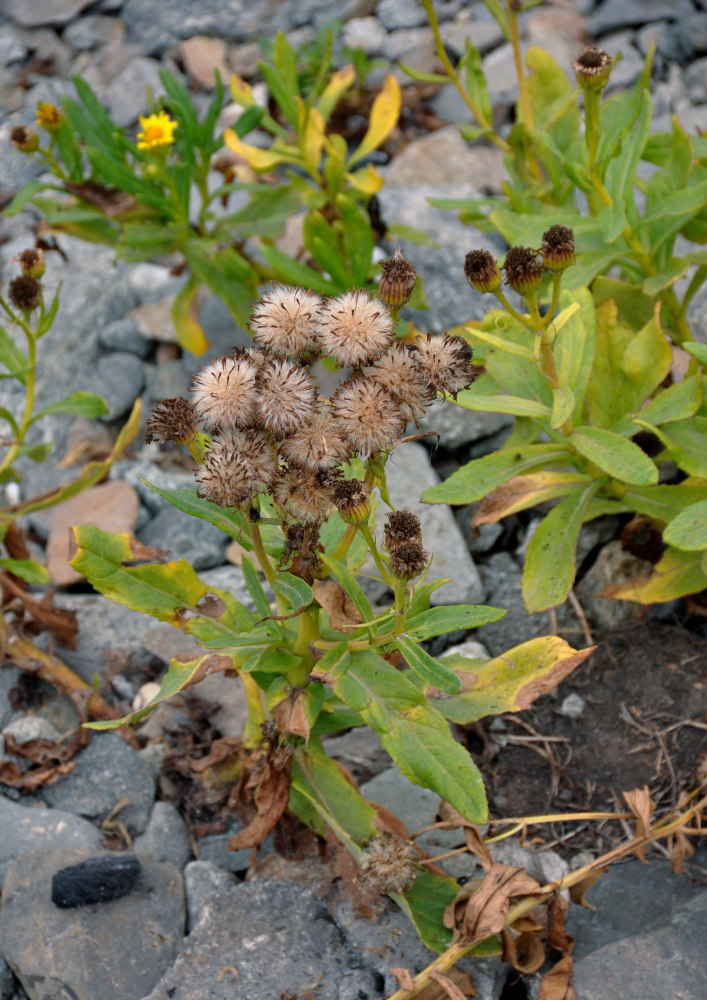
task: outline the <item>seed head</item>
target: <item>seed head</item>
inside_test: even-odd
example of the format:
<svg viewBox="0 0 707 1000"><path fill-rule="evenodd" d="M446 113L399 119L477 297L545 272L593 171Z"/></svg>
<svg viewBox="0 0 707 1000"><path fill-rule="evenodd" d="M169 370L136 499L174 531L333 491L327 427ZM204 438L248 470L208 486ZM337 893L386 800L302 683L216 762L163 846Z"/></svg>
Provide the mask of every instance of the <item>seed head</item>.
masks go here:
<svg viewBox="0 0 707 1000"><path fill-rule="evenodd" d="M363 373L366 377L374 380L390 395L404 423L418 419L433 400L435 394L430 390L429 382L413 354L406 345L397 344L371 365L364 368Z"/></svg>
<svg viewBox="0 0 707 1000"><path fill-rule="evenodd" d="M329 515L333 505L325 474L292 470L280 474L272 489L273 500L290 516L301 523L308 524L323 522Z"/></svg>
<svg viewBox="0 0 707 1000"><path fill-rule="evenodd" d="M277 437L284 437L293 434L312 418L316 412L317 388L314 380L307 368L297 365L292 365L286 360L273 359L259 371L256 408L258 416L263 426Z"/></svg>
<svg viewBox="0 0 707 1000"><path fill-rule="evenodd" d="M530 292L538 288L542 280L543 272L543 263L534 250L520 246L516 246L509 249L506 255L504 266L507 284L515 291L522 295L526 295Z"/></svg>
<svg viewBox="0 0 707 1000"><path fill-rule="evenodd" d="M404 305L410 300L416 283L417 277L413 265L406 260L402 251L398 249L392 257L381 261L381 277L379 285L379 297L386 305L397 307Z"/></svg>
<svg viewBox="0 0 707 1000"><path fill-rule="evenodd" d="M232 356L213 359L194 376L192 382L193 401L198 417L210 432L221 428L246 427L251 426L255 420L256 386L257 370L246 353L239 353Z"/></svg>
<svg viewBox="0 0 707 1000"><path fill-rule="evenodd" d="M456 398L458 392L469 387L475 379L478 373L471 363L472 349L465 341L457 337L451 337L445 333L440 336L428 335L425 341L419 341L414 345L415 357L432 389L438 392L446 392Z"/></svg>
<svg viewBox="0 0 707 1000"><path fill-rule="evenodd" d="M584 90L599 91L605 87L611 74L612 64L610 57L602 49L587 47L581 52L572 66L576 75L577 81Z"/></svg>
<svg viewBox="0 0 707 1000"><path fill-rule="evenodd" d="M40 282L30 274L21 274L10 281L8 288L8 296L11 303L22 312L29 312L38 307L41 301L42 290Z"/></svg>
<svg viewBox="0 0 707 1000"><path fill-rule="evenodd" d="M386 307L380 300L369 296L363 289L344 293L340 297L327 299L321 311L319 338L324 351L341 365L351 366L380 357L393 341L393 326L391 317Z"/></svg>
<svg viewBox="0 0 707 1000"><path fill-rule="evenodd" d="M256 341L276 354L283 355L293 354L300 356L311 352L317 349L318 314L321 307L321 299L315 293L299 288L289 288L276 284L270 291L263 295L255 307L251 317L251 325L256 334Z"/></svg>
<svg viewBox="0 0 707 1000"><path fill-rule="evenodd" d="M23 274L27 274L37 279L41 279L44 273L45 267L45 259L44 250L37 248L28 248L16 255L14 259L19 263Z"/></svg>
<svg viewBox="0 0 707 1000"><path fill-rule="evenodd" d="M366 455L379 450L388 450L391 444L398 439L406 423L391 395L376 381L359 376L351 379L339 386L332 398L336 418L351 448L361 454Z"/></svg>
<svg viewBox="0 0 707 1000"><path fill-rule="evenodd" d="M377 834L369 841L362 858L357 875L359 882L366 888L376 888L380 893L401 892L413 885L416 875L416 865L419 857L415 846L390 832Z"/></svg>
<svg viewBox="0 0 707 1000"><path fill-rule="evenodd" d="M199 495L223 507L238 507L251 504L254 497L268 489L277 472L277 460L274 448L268 444L261 432L253 430L234 430L215 440L196 474Z"/></svg>
<svg viewBox="0 0 707 1000"><path fill-rule="evenodd" d="M37 117L36 124L49 132L57 132L61 127L64 117L60 109L55 105L45 102L39 102L37 108Z"/></svg>
<svg viewBox="0 0 707 1000"><path fill-rule="evenodd" d="M10 144L21 152L29 154L34 152L38 149L39 141L37 134L25 125L21 124L12 128L10 135Z"/></svg>
<svg viewBox="0 0 707 1000"><path fill-rule="evenodd" d="M483 250L472 250L466 254L464 267L464 271L468 281L475 289L483 293L494 292L501 286L501 275L497 262L490 252Z"/></svg>
<svg viewBox="0 0 707 1000"><path fill-rule="evenodd" d="M387 515L385 527L385 539L386 547L390 551L400 544L411 541L421 541L422 535L421 523L418 517L410 511L402 510L391 512Z"/></svg>
<svg viewBox="0 0 707 1000"><path fill-rule="evenodd" d="M320 407L295 433L281 441L279 447L280 455L287 461L288 465L313 471L333 469L350 456L351 450L329 407Z"/></svg>
<svg viewBox="0 0 707 1000"><path fill-rule="evenodd" d="M334 483L331 489L332 499L343 520L351 524L363 524L367 522L370 512L370 487L363 481L353 479L349 480L339 480Z"/></svg>
<svg viewBox="0 0 707 1000"><path fill-rule="evenodd" d="M147 443L172 441L182 443L194 438L198 431L195 407L189 401L182 398L167 398L155 406L147 420L145 438Z"/></svg>
<svg viewBox="0 0 707 1000"><path fill-rule="evenodd" d="M543 234L541 248L544 264L550 271L557 272L562 271L574 263L575 255L574 234L570 228L560 225L553 225Z"/></svg>
<svg viewBox="0 0 707 1000"><path fill-rule="evenodd" d="M420 541L416 540L399 542L392 550L390 556L390 571L394 576L408 581L421 574L426 567L429 559L429 553L425 551Z"/></svg>

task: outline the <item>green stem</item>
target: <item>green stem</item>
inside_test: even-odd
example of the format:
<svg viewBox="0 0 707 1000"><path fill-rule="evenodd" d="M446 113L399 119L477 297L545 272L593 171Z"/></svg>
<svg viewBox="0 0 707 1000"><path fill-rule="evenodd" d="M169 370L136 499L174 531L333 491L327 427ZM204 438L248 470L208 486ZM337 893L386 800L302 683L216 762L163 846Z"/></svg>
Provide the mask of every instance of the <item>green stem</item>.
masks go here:
<svg viewBox="0 0 707 1000"><path fill-rule="evenodd" d="M252 748L256 746L262 737L262 727L266 717L261 697L260 689L250 674L240 674L243 685L247 703L247 720L243 732L242 740L245 747Z"/></svg>
<svg viewBox="0 0 707 1000"><path fill-rule="evenodd" d="M27 431L31 423L34 403L35 383L36 344L33 333L26 320L20 320L19 324L25 333L28 344L28 369L26 376L25 408L23 418L19 426L15 442L11 446L0 464L0 474L10 468L24 442Z"/></svg>
<svg viewBox="0 0 707 1000"><path fill-rule="evenodd" d="M253 549L259 564L265 576L269 583L273 589L276 579L276 575L272 565L263 545L262 536L257 522L251 522L249 526L251 540L253 545Z"/></svg>
<svg viewBox="0 0 707 1000"><path fill-rule="evenodd" d="M397 578L393 578L394 602L394 607L396 614L394 626L394 635L398 636L404 631L405 621L405 608L407 589L407 581Z"/></svg>
<svg viewBox="0 0 707 1000"><path fill-rule="evenodd" d="M511 306L504 294L500 289L496 289L493 293L499 302L510 315L525 326L529 326L529 317L518 312Z"/></svg>
<svg viewBox="0 0 707 1000"><path fill-rule="evenodd" d="M549 326L553 319L558 306L561 287L562 276L562 272L554 272L552 276L552 299L548 311L542 319L544 326Z"/></svg>
<svg viewBox="0 0 707 1000"><path fill-rule="evenodd" d="M585 123L585 139L588 157L588 167L591 174L594 168L600 135L599 120L599 110L600 92L593 90L584 90Z"/></svg>
<svg viewBox="0 0 707 1000"><path fill-rule="evenodd" d="M54 156L50 148L39 147L36 152L43 156L57 176L64 182L68 181L68 176Z"/></svg>
<svg viewBox="0 0 707 1000"><path fill-rule="evenodd" d="M534 121L527 81L524 69L517 22L517 12L509 0L508 5L508 14L512 48L516 73L519 89L520 103L522 111L523 121L528 132L532 134L534 130ZM527 164L530 174L539 184L543 184L543 173L535 151L531 148L527 155Z"/></svg>
<svg viewBox="0 0 707 1000"><path fill-rule="evenodd" d="M372 556L384 582L393 588L393 580L379 552L373 535L367 523L357 525L359 531L366 541Z"/></svg>

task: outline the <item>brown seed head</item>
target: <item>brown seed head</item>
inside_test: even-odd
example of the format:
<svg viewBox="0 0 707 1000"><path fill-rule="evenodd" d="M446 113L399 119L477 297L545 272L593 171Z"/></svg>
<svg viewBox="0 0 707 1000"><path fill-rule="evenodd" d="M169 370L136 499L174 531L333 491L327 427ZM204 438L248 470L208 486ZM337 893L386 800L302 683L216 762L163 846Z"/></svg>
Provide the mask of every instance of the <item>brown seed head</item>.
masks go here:
<svg viewBox="0 0 707 1000"><path fill-rule="evenodd" d="M434 393L430 388L429 381L419 364L416 355L405 345L399 344L394 346L371 365L363 368L363 373L366 377L374 380L390 395L404 423L418 419L434 399Z"/></svg>
<svg viewBox="0 0 707 1000"><path fill-rule="evenodd" d="M380 300L369 296L364 290L355 290L325 301L320 317L319 339L325 353L344 366L353 366L381 356L393 341L393 323L387 308Z"/></svg>
<svg viewBox="0 0 707 1000"><path fill-rule="evenodd" d="M280 455L287 461L288 465L312 471L318 471L336 468L342 462L351 456L351 450L329 407L321 407L290 436L283 439L279 446Z"/></svg>
<svg viewBox="0 0 707 1000"><path fill-rule="evenodd" d="M609 79L612 67L611 59L602 49L587 47L581 52L572 66L579 84L585 90L599 91L605 87Z"/></svg>
<svg viewBox="0 0 707 1000"><path fill-rule="evenodd" d="M386 451L399 437L405 425L405 421L390 394L377 382L371 379L357 376L340 385L332 398L335 416L351 448L364 456L382 450Z"/></svg>
<svg viewBox="0 0 707 1000"><path fill-rule="evenodd" d="M417 277L413 265L406 260L402 251L398 249L392 257L381 261L381 277L379 285L379 297L388 306L399 307L409 302L416 283Z"/></svg>
<svg viewBox="0 0 707 1000"><path fill-rule="evenodd" d="M509 249L506 255L504 266L507 284L515 291L522 295L526 295L530 292L538 288L541 283L544 269L543 264L536 251L522 246L517 246Z"/></svg>
<svg viewBox="0 0 707 1000"><path fill-rule="evenodd" d="M37 134L25 125L21 124L13 127L10 133L10 144L21 152L29 154L36 151L39 144L39 140Z"/></svg>
<svg viewBox="0 0 707 1000"><path fill-rule="evenodd" d="M202 420L207 430L229 429L235 427L246 428L255 422L256 386L257 369L246 353L242 352L231 356L214 359L206 365L193 377L192 384L193 401L198 418Z"/></svg>
<svg viewBox="0 0 707 1000"><path fill-rule="evenodd" d="M416 847L391 832L378 833L368 842L360 864L357 876L359 882L365 888L376 889L381 893L400 892L411 887L416 877L416 867L419 857Z"/></svg>
<svg viewBox="0 0 707 1000"><path fill-rule="evenodd" d="M19 264L21 269L24 274L28 274L37 279L41 279L44 273L45 267L45 259L44 250L37 248L28 248L18 254L14 258Z"/></svg>
<svg viewBox="0 0 707 1000"><path fill-rule="evenodd" d="M367 522L370 511L370 487L363 481L353 479L349 480L337 480L330 489L333 501L344 521L354 524L359 524Z"/></svg>
<svg viewBox="0 0 707 1000"><path fill-rule="evenodd" d="M21 274L10 281L8 288L8 297L12 305L22 312L29 312L38 307L41 301L42 290L40 282L34 277L29 274Z"/></svg>
<svg viewBox="0 0 707 1000"><path fill-rule="evenodd" d="M196 474L199 495L223 507L250 506L254 497L268 489L277 472L277 460L275 451L267 442L263 434L254 430L235 430L215 440Z"/></svg>
<svg viewBox="0 0 707 1000"><path fill-rule="evenodd" d="M393 575L401 579L408 580L420 575L426 568L429 558L429 553L424 550L420 541L414 540L401 542L394 547L390 555L390 570Z"/></svg>
<svg viewBox="0 0 707 1000"><path fill-rule="evenodd" d="M280 474L272 489L273 500L290 516L303 524L320 523L328 517L332 509L333 505L325 473L324 475L300 470L292 470Z"/></svg>
<svg viewBox="0 0 707 1000"><path fill-rule="evenodd" d="M457 337L451 337L445 333L440 336L428 335L425 341L419 341L414 345L415 357L424 373L432 389L438 392L446 392L456 398L458 392L469 387L478 375L472 364L472 349L465 341Z"/></svg>
<svg viewBox="0 0 707 1000"><path fill-rule="evenodd" d="M306 367L294 365L285 360L273 359L260 370L257 385L257 414L263 426L277 437L283 437L291 435L312 419L316 412L317 390L316 383Z"/></svg>
<svg viewBox="0 0 707 1000"><path fill-rule="evenodd" d="M421 522L416 515L409 511L401 510L392 512L387 515L385 527L385 539L386 547L391 550L401 543L412 541L421 541L422 535Z"/></svg>
<svg viewBox="0 0 707 1000"><path fill-rule="evenodd" d="M543 234L541 250L545 266L553 272L562 271L575 262L575 252L574 235L572 229L561 225L553 225Z"/></svg>
<svg viewBox="0 0 707 1000"><path fill-rule="evenodd" d="M315 293L299 288L290 288L276 285L261 298L254 308L251 318L251 325L256 334L256 341L274 353L280 355L304 355L317 349L318 314L321 307L321 300Z"/></svg>
<svg viewBox="0 0 707 1000"><path fill-rule="evenodd" d="M501 286L501 275L497 262L490 252L483 250L472 250L466 254L464 268L464 272L469 283L477 290L483 293L494 292Z"/></svg>
<svg viewBox="0 0 707 1000"><path fill-rule="evenodd" d="M182 443L194 438L198 430L195 406L181 397L165 399L154 407L146 423L145 439L147 443L172 441Z"/></svg>

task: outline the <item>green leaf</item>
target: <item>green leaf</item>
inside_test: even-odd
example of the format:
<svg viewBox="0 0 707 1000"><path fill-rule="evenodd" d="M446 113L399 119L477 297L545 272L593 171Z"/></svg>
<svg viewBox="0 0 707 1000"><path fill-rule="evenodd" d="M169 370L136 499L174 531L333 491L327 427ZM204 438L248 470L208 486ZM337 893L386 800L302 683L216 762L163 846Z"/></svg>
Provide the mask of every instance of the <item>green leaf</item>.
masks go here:
<svg viewBox="0 0 707 1000"><path fill-rule="evenodd" d="M55 413L65 413L92 419L108 413L108 407L103 397L89 392L77 391L58 401L49 405L33 416L32 423L47 415Z"/></svg>
<svg viewBox="0 0 707 1000"><path fill-rule="evenodd" d="M412 639L407 636L401 636L392 643L392 647L400 651L411 670L426 683L434 685L440 690L450 694L457 694L461 689L461 682L459 678L428 653Z"/></svg>
<svg viewBox="0 0 707 1000"><path fill-rule="evenodd" d="M670 523L663 533L663 540L679 549L689 551L701 551L707 548L707 499L686 508Z"/></svg>
<svg viewBox="0 0 707 1000"><path fill-rule="evenodd" d="M272 613L268 600L253 563L247 556L242 556L241 565L246 585L255 605L257 611L261 618L268 618Z"/></svg>
<svg viewBox="0 0 707 1000"><path fill-rule="evenodd" d="M33 560L28 559L0 558L0 569L8 571L28 583L33 584L48 584L51 582L49 574L45 566Z"/></svg>
<svg viewBox="0 0 707 1000"><path fill-rule="evenodd" d="M288 572L276 573L273 590L287 602L293 610L303 609L311 604L314 599L312 588L302 579Z"/></svg>
<svg viewBox="0 0 707 1000"><path fill-rule="evenodd" d="M625 506L637 513L668 523L673 520L685 507L700 502L707 497L707 486L697 486L685 484L676 485L662 485L643 487L629 486L622 498Z"/></svg>
<svg viewBox="0 0 707 1000"><path fill-rule="evenodd" d="M423 231L402 223L392 223L387 226L387 235L394 237L398 240L431 247L435 248L439 248L441 244Z"/></svg>
<svg viewBox="0 0 707 1000"><path fill-rule="evenodd" d="M455 402L466 409L474 411L503 413L543 420L549 420L551 415L550 408L534 400L511 395L497 394L475 396L472 390L461 390L458 394Z"/></svg>
<svg viewBox="0 0 707 1000"><path fill-rule="evenodd" d="M477 48L467 39L465 46L465 53L463 58L466 88L475 106L479 109L484 120L490 123L492 119L492 109L485 76L481 64L481 57Z"/></svg>
<svg viewBox="0 0 707 1000"><path fill-rule="evenodd" d="M417 81L443 85L450 82L448 75L422 71L408 65L399 60L398 64L403 71L413 79Z"/></svg>
<svg viewBox="0 0 707 1000"><path fill-rule="evenodd" d="M63 193L64 188L53 184L38 180L32 180L25 183L15 195L10 202L3 210L3 215L10 217L16 215L24 208L27 203L31 201L38 192L45 190L55 190Z"/></svg>
<svg viewBox="0 0 707 1000"><path fill-rule="evenodd" d="M696 343L692 342L686 342L681 345L681 347L697 359L700 364L707 365L707 344Z"/></svg>
<svg viewBox="0 0 707 1000"><path fill-rule="evenodd" d="M619 321L628 327L636 330L640 329L650 322L654 315L655 309L655 303L653 298L643 294L635 284L624 281L604 275L599 275L592 287L592 294L597 307L610 299L614 301Z"/></svg>
<svg viewBox="0 0 707 1000"><path fill-rule="evenodd" d="M688 418L694 415L702 404L703 396L703 380L698 374L686 378L681 382L676 383L661 392L638 412L641 419L656 426Z"/></svg>
<svg viewBox="0 0 707 1000"><path fill-rule="evenodd" d="M560 462L568 463L568 453L563 447L552 444L532 444L506 450L502 450L472 461L455 472L446 480L427 489L422 496L422 500L427 503L466 504L483 498L494 489L514 476L536 469Z"/></svg>
<svg viewBox="0 0 707 1000"><path fill-rule="evenodd" d="M475 628L498 621L507 613L504 609L480 605L462 605L439 606L408 617L405 622L404 634L417 641L421 641L452 631Z"/></svg>
<svg viewBox="0 0 707 1000"><path fill-rule="evenodd" d="M651 105L650 94L644 90L641 95L641 102L637 121L628 134L622 139L620 155L611 160L607 168L605 186L616 203L626 203L631 198L636 169L650 131L651 117Z"/></svg>
<svg viewBox="0 0 707 1000"><path fill-rule="evenodd" d="M573 584L576 570L575 550L587 505L599 488L600 482L593 482L574 492L558 503L539 524L529 544L523 576L522 592L525 605L530 614L564 603Z"/></svg>
<svg viewBox="0 0 707 1000"><path fill-rule="evenodd" d="M6 421L12 429L15 436L19 436L19 427L12 413L4 407L0 407L0 418Z"/></svg>
<svg viewBox="0 0 707 1000"><path fill-rule="evenodd" d="M352 280L352 275L344 258L339 248L336 233L319 211L310 211L305 217L303 227L303 238L305 246L313 259L321 268L329 273L342 291L350 285Z"/></svg>
<svg viewBox="0 0 707 1000"><path fill-rule="evenodd" d="M692 475L707 479L707 417L696 415L686 420L678 421L659 427L652 425L638 417L634 418L635 423L653 432L668 449L680 468Z"/></svg>
<svg viewBox="0 0 707 1000"><path fill-rule="evenodd" d="M26 375L29 370L27 367L27 359L4 329L0 326L0 362L7 368L10 373L17 373L12 377L16 377L23 385L26 385Z"/></svg>
<svg viewBox="0 0 707 1000"><path fill-rule="evenodd" d="M685 274L688 270L689 264L682 259L676 259L669 261L662 271L645 279L642 284L642 288L645 293L650 296L655 296L664 289L674 284L676 280ZM658 247L654 242L652 249L654 253L657 251Z"/></svg>
<svg viewBox="0 0 707 1000"><path fill-rule="evenodd" d="M193 273L217 295L225 303L236 322L246 328L250 319L250 304L257 281L257 276L251 264L234 248L214 246L207 240L191 239L182 246L182 251Z"/></svg>
<svg viewBox="0 0 707 1000"><path fill-rule="evenodd" d="M39 443L35 444L22 446L18 451L16 455L16 459L25 456L38 463L43 462L51 450L53 444L49 443Z"/></svg>
<svg viewBox="0 0 707 1000"><path fill-rule="evenodd" d="M524 359L533 363L535 362L533 351L523 345L499 336L484 330L479 330L475 328L468 328L469 337L474 341L478 341Z"/></svg>
<svg viewBox="0 0 707 1000"><path fill-rule="evenodd" d="M575 398L571 388L567 385L561 385L553 390L553 399L552 414L550 423L551 429L559 429L571 416L575 407Z"/></svg>
<svg viewBox="0 0 707 1000"><path fill-rule="evenodd" d="M344 224L343 234L344 246L350 265L354 286L364 286L368 281L374 244L373 233L369 214L362 206L343 196L338 200L338 205Z"/></svg>
<svg viewBox="0 0 707 1000"><path fill-rule="evenodd" d="M486 6L501 29L507 41L511 39L510 30L509 15L500 0L483 0Z"/></svg>
<svg viewBox="0 0 707 1000"><path fill-rule="evenodd" d="M296 260L274 246L264 244L260 246L260 251L270 265L275 268L278 280L288 283L305 287L326 295L336 295L340 293L340 289L336 283L326 278L319 272Z"/></svg>
<svg viewBox="0 0 707 1000"><path fill-rule="evenodd" d="M454 878L439 875L430 871L425 867L419 866L413 886L404 893L391 894L396 902L409 918L415 927L422 942L427 948L440 953L446 950L451 942L451 931L444 926L444 916L446 908L453 902L459 892L459 884Z"/></svg>
<svg viewBox="0 0 707 1000"><path fill-rule="evenodd" d="M658 471L654 463L636 444L610 431L595 427L584 426L573 432L567 440L582 455L611 476L626 483L637 485L650 485L656 483L658 478Z"/></svg>

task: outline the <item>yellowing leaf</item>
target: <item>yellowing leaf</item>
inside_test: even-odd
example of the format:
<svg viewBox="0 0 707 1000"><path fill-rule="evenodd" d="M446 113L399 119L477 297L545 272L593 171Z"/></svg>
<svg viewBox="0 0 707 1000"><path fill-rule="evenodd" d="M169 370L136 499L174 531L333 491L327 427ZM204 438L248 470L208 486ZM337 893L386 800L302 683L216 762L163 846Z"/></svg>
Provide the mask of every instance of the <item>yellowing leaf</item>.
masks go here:
<svg viewBox="0 0 707 1000"><path fill-rule="evenodd" d="M494 490L478 504L472 519L472 527L495 522L508 515L549 500L567 495L575 488L589 482L589 478L584 474L573 471L546 472L542 471L523 476L516 476Z"/></svg>
<svg viewBox="0 0 707 1000"><path fill-rule="evenodd" d="M197 295L202 284L193 274L177 295L172 306L172 318L180 346L198 356L205 353L209 345L198 317L199 305Z"/></svg>
<svg viewBox="0 0 707 1000"><path fill-rule="evenodd" d="M238 75L234 73L231 77L230 82L230 90L233 101L244 108L248 107L255 103L251 86Z"/></svg>
<svg viewBox="0 0 707 1000"><path fill-rule="evenodd" d="M637 577L625 582L608 584L595 596L624 600L630 600L646 604L669 601L682 596L697 593L707 587L707 573L701 565L702 554L668 548L659 562L655 565L651 574Z"/></svg>
<svg viewBox="0 0 707 1000"><path fill-rule="evenodd" d="M353 65L349 65L340 70L333 76L317 102L317 108L325 120L328 119L334 109L345 92L352 84L355 78L355 71Z"/></svg>
<svg viewBox="0 0 707 1000"><path fill-rule="evenodd" d="M361 143L349 160L349 166L366 156L382 144L391 132L399 117L401 106L401 94L400 87L395 77L389 74L385 79L382 89L375 99L371 108L368 129Z"/></svg>
<svg viewBox="0 0 707 1000"><path fill-rule="evenodd" d="M258 172L266 172L271 170L280 163L287 162L289 158L281 153L265 150L244 142L240 138L232 129L226 129L223 136L225 144L230 150L244 159L252 169Z"/></svg>
<svg viewBox="0 0 707 1000"><path fill-rule="evenodd" d="M305 159L311 170L316 172L318 170L325 138L325 121L319 110L314 107L310 109L304 133L302 146Z"/></svg>
<svg viewBox="0 0 707 1000"><path fill-rule="evenodd" d="M346 175L350 183L359 190L369 195L374 195L380 190L384 183L384 178L378 173L373 165L369 163L365 167Z"/></svg>

